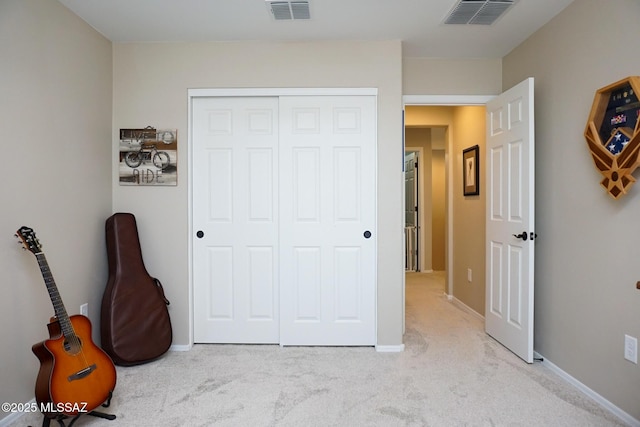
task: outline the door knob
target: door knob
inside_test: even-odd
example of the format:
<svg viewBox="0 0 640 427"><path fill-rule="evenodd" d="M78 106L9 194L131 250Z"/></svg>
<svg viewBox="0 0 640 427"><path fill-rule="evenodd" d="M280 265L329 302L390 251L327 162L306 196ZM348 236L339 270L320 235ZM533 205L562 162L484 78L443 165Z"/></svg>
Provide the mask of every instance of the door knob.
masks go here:
<svg viewBox="0 0 640 427"><path fill-rule="evenodd" d="M513 234L514 237L522 239L523 241L527 241L528 239L528 235L526 231L523 231L522 233L515 235L517 234Z"/></svg>
<svg viewBox="0 0 640 427"><path fill-rule="evenodd" d="M198 232L197 230L196 236L199 238L203 238L204 236L204 232L200 230Z"/></svg>
<svg viewBox="0 0 640 427"><path fill-rule="evenodd" d="M369 239L371 236L372 235L370 231L368 230L366 230L363 234L366 239Z"/></svg>

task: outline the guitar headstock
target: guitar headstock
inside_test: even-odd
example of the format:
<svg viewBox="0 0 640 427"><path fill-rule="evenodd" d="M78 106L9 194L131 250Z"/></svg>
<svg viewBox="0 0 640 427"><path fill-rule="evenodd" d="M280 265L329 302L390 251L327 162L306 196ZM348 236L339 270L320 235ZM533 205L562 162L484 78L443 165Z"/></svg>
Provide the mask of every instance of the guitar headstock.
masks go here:
<svg viewBox="0 0 640 427"><path fill-rule="evenodd" d="M16 237L18 237L26 250L28 250L34 254L42 253L41 245L34 232L30 227L22 226L16 233Z"/></svg>

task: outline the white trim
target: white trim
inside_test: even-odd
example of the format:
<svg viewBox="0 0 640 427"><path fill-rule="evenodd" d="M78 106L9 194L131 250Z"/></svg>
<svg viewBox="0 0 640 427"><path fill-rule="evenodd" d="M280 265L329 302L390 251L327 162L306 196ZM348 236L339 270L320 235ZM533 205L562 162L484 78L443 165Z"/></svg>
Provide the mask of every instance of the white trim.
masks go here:
<svg viewBox="0 0 640 427"><path fill-rule="evenodd" d="M403 352L405 347L403 343L399 345L376 345L375 348L376 351L382 353L386 353Z"/></svg>
<svg viewBox="0 0 640 427"><path fill-rule="evenodd" d="M192 103L193 99L192 90L189 88L187 101L188 113L188 127L187 134L188 139L187 148L188 152L187 156L188 166L187 180L188 192L188 282L188 341L191 347L194 343L194 324L193 279L193 253L192 249L194 232L192 219L193 215L193 211L192 207L193 201L192 189L193 153L192 122L193 118Z"/></svg>
<svg viewBox="0 0 640 427"><path fill-rule="evenodd" d="M537 352L534 351L534 357L538 359L543 358L541 364L559 376L577 389L585 394L628 425L632 427L640 427L640 420L636 419L591 389L569 374L551 362L546 358Z"/></svg>
<svg viewBox="0 0 640 427"><path fill-rule="evenodd" d="M4 418L0 420L0 427L7 427L9 426L24 416L24 415L28 413L29 412L13 412ZM30 406L36 404L35 398L34 398L29 401L25 403L25 406Z"/></svg>
<svg viewBox="0 0 640 427"><path fill-rule="evenodd" d="M168 351L183 352L192 350L193 344L189 344L187 345L171 345Z"/></svg>
<svg viewBox="0 0 640 427"><path fill-rule="evenodd" d="M469 105L484 105L488 102L496 97L495 95L403 95L403 105L439 105L446 106Z"/></svg>
<svg viewBox="0 0 640 427"><path fill-rule="evenodd" d="M476 318L484 322L485 318L485 317L476 311L460 300L454 296L448 296L449 300L455 305L462 309L464 311L472 315Z"/></svg>
<svg viewBox="0 0 640 427"><path fill-rule="evenodd" d="M255 97L262 96L352 96L369 95L378 96L378 88L202 88L200 89L194 88L188 90L189 99L196 97L218 97L249 96Z"/></svg>
<svg viewBox="0 0 640 427"><path fill-rule="evenodd" d="M375 287L373 296L374 302L374 335L373 340L377 345L378 339L379 324L378 322L379 316L378 305L379 301L378 294L379 286L377 261L378 259L378 247L379 241L378 237L379 231L378 213L379 209L379 178L378 158L379 152L379 134L378 127L379 123L378 118L378 89L372 89L373 93L371 95L375 97L373 124L375 130L374 153L373 151L374 163L374 203L375 207L374 216L375 237L374 254L375 265L373 274L374 284Z"/></svg>
<svg viewBox="0 0 640 427"><path fill-rule="evenodd" d="M445 262L446 266L447 288L446 293L451 296L453 295L453 270L452 266L453 254L453 185L454 179L451 164L453 157L452 149L453 139L452 131L450 130L447 137L445 152L445 158L447 187L446 202L447 224L447 239L446 243L447 247L446 259ZM441 106L484 105L498 95L403 95L403 112L406 105ZM402 126L406 126L405 122Z"/></svg>

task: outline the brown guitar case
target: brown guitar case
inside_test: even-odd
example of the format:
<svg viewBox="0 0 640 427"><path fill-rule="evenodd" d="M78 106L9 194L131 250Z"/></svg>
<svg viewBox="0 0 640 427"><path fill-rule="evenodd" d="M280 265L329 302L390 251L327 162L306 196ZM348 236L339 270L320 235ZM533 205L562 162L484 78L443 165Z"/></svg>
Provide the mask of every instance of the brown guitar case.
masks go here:
<svg viewBox="0 0 640 427"><path fill-rule="evenodd" d="M134 215L129 213L116 213L107 219L105 227L108 259L109 275L102 301L101 312L101 344L106 353L110 355L115 364L126 366L141 364L157 359L168 350L172 342L172 329L168 309L169 302L165 297L161 282L148 274L143 262L136 222Z"/></svg>

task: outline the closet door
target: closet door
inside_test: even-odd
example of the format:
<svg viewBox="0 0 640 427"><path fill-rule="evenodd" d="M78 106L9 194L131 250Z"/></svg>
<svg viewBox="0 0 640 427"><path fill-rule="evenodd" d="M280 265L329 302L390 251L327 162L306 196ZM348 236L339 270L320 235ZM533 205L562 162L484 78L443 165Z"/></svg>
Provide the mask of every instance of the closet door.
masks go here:
<svg viewBox="0 0 640 427"><path fill-rule="evenodd" d="M376 96L287 96L280 98L280 311L280 344L285 345L375 345L376 243Z"/></svg>
<svg viewBox="0 0 640 427"><path fill-rule="evenodd" d="M279 343L283 345L375 345L376 245L376 96L282 96L278 97L194 97L192 105L192 223L197 237L193 236L194 341L212 343Z"/></svg>
<svg viewBox="0 0 640 427"><path fill-rule="evenodd" d="M278 97L204 97L192 99L192 221L194 229L193 243L194 323L194 341L205 343L279 343L279 315L278 178Z"/></svg>

